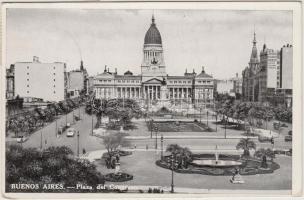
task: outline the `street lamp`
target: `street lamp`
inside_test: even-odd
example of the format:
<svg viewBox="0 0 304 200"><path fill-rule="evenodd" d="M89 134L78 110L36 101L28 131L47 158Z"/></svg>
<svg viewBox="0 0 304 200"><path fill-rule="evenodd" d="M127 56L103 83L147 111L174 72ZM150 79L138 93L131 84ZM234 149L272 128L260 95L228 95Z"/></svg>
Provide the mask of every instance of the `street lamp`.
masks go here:
<svg viewBox="0 0 304 200"><path fill-rule="evenodd" d="M161 135L161 160L163 160L163 135Z"/></svg>
<svg viewBox="0 0 304 200"><path fill-rule="evenodd" d="M172 154L171 155L171 193L174 193L174 169L175 169L177 165L175 156Z"/></svg>
<svg viewBox="0 0 304 200"><path fill-rule="evenodd" d="M217 112L216 114L216 133L217 131Z"/></svg>
<svg viewBox="0 0 304 200"><path fill-rule="evenodd" d="M74 109L73 110L73 124L75 124L75 120Z"/></svg>
<svg viewBox="0 0 304 200"><path fill-rule="evenodd" d="M42 131L40 131L41 140L40 141L40 148L42 151L42 144L43 146L42 142L43 138L42 137Z"/></svg>
<svg viewBox="0 0 304 200"><path fill-rule="evenodd" d="M92 125L91 130L92 130L91 133L93 136L93 112L92 115L92 123L91 127Z"/></svg>
<svg viewBox="0 0 304 200"><path fill-rule="evenodd" d="M208 122L208 109L207 112L207 126L209 129Z"/></svg>
<svg viewBox="0 0 304 200"><path fill-rule="evenodd" d="M200 124L201 122L201 107L200 109Z"/></svg>
<svg viewBox="0 0 304 200"><path fill-rule="evenodd" d="M77 131L77 155L79 158L79 140L80 134L79 136L79 131Z"/></svg>
<svg viewBox="0 0 304 200"><path fill-rule="evenodd" d="M157 151L157 137L158 131L158 127L155 127L156 140L155 141L155 148Z"/></svg>
<svg viewBox="0 0 304 200"><path fill-rule="evenodd" d="M227 123L227 119L225 119L225 140L226 138L226 129Z"/></svg>
<svg viewBox="0 0 304 200"><path fill-rule="evenodd" d="M153 119L151 119L150 122L150 129L151 131L150 138L152 138L153 126Z"/></svg>

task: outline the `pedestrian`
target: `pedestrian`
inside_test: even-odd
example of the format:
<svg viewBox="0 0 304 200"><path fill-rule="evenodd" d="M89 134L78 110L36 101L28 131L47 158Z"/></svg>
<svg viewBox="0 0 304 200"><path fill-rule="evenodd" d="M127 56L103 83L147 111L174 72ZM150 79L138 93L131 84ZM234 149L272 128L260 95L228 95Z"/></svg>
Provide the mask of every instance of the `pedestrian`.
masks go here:
<svg viewBox="0 0 304 200"><path fill-rule="evenodd" d="M136 143L134 146L134 149L136 149Z"/></svg>
<svg viewBox="0 0 304 200"><path fill-rule="evenodd" d="M148 145L146 145L146 150L148 150Z"/></svg>
<svg viewBox="0 0 304 200"><path fill-rule="evenodd" d="M83 154L86 154L86 151L84 147L83 150Z"/></svg>

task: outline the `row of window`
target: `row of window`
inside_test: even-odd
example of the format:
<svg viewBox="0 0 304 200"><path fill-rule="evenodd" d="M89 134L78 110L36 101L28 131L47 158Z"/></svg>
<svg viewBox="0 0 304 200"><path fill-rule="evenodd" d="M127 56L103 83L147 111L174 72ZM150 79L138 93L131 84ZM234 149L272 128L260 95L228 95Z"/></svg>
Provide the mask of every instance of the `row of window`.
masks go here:
<svg viewBox="0 0 304 200"><path fill-rule="evenodd" d="M124 82L129 83L140 83L140 81L138 80L117 80L118 83L126 83ZM113 81L111 80L99 80L99 82L110 83Z"/></svg>
<svg viewBox="0 0 304 200"><path fill-rule="evenodd" d="M169 81L169 83L181 83L186 84L188 82L186 81ZM191 81L188 81L189 84L191 84Z"/></svg>

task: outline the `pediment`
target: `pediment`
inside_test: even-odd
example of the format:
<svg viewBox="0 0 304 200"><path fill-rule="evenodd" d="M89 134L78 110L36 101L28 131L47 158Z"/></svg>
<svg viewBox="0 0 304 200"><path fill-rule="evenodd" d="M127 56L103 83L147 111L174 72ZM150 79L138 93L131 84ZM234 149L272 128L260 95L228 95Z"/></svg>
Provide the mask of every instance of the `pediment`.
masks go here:
<svg viewBox="0 0 304 200"><path fill-rule="evenodd" d="M148 80L144 82L142 83L144 84L161 84L162 82L163 81L156 78L153 78Z"/></svg>

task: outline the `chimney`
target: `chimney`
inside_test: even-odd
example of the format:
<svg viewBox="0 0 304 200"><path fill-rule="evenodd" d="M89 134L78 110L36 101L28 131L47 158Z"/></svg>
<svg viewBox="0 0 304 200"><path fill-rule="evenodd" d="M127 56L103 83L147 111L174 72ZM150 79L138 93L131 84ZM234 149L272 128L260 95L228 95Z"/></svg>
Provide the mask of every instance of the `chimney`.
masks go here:
<svg viewBox="0 0 304 200"><path fill-rule="evenodd" d="M104 72L107 72L107 65L105 65Z"/></svg>
<svg viewBox="0 0 304 200"><path fill-rule="evenodd" d="M108 66L107 72L109 72L109 68Z"/></svg>
<svg viewBox="0 0 304 200"><path fill-rule="evenodd" d="M238 78L238 73L236 73L236 77Z"/></svg>
<svg viewBox="0 0 304 200"><path fill-rule="evenodd" d="M115 74L117 74L117 68L115 68Z"/></svg>

